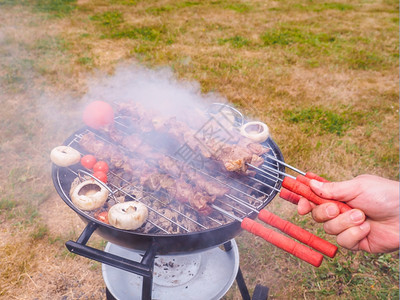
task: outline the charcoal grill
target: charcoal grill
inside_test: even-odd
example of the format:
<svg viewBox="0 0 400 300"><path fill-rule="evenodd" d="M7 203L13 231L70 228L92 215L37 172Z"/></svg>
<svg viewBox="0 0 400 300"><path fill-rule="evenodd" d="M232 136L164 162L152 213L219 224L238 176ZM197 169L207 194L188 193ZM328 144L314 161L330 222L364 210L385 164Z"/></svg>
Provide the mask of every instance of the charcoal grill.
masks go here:
<svg viewBox="0 0 400 300"><path fill-rule="evenodd" d="M190 252L220 245L236 236L241 230L239 222L232 218L224 222L214 217L205 217L212 228L207 227L178 211L177 214L188 222L192 222L199 229L194 232L177 222L162 214L159 209L147 205L150 212L148 222L154 226L150 232L143 233L118 229L100 221L77 208L72 202L69 196L70 188L73 181L80 173L81 166L77 165L66 168L62 168L52 165L52 176L55 188L65 203L79 215L84 222L96 226L96 233L114 244L129 248L144 250L156 240L158 254L170 254L182 252ZM238 185L230 187L244 197L239 197L228 194L221 200L214 202L215 206L223 204L229 206L234 214L242 218L247 217L256 218L255 210L260 210L273 200L280 188L281 181L268 178L261 174L251 179L259 185L255 187L237 180L233 180ZM79 145L79 141L82 136L90 131L106 143L111 143L102 134L85 127L71 135L64 144L83 152ZM125 188L109 184L111 194L121 193L131 200L141 201L127 191L127 187L132 188L126 181ZM270 137L264 144L271 150L267 153L282 161L283 157L281 151ZM164 222L162 223L179 227L183 233L173 234L169 233L159 221L167 221L171 224ZM284 167L266 156L265 162L279 170L284 172ZM110 182L119 175L109 171ZM157 200L151 193L146 193L147 197ZM119 122L117 117L116 124L124 128L124 124ZM208 176L210 180L220 181L219 179ZM254 194L249 194L247 190L251 190ZM247 202L248 197L253 203ZM219 219L226 219L225 216ZM199 172L205 173L201 169Z"/></svg>
<svg viewBox="0 0 400 300"><path fill-rule="evenodd" d="M142 292L142 299L151 299L153 280L154 262L156 257L166 255L181 255L199 253L210 250L222 245L229 251L233 248L231 240L242 231L239 220L256 218L258 212L270 203L280 190L285 170L283 155L275 142L269 137L262 145L270 150L263 157L265 166L277 171L272 177L260 172L244 181L237 177L227 183L222 179L223 173L213 174L192 165L191 168L212 180L235 192L225 194L223 198L217 198L212 205L214 210L212 215L196 218L186 213L193 209L187 204L174 207L173 203L166 204L155 194L150 191L141 191L141 197L131 191L140 188L134 185L112 169L109 173L109 180L107 187L110 191L110 197L124 196L127 201L132 200L140 201L146 205L149 211L146 231L137 230L133 231L119 229L102 222L91 215L77 208L72 202L69 195L71 185L76 178L88 174L80 165L65 167L52 166L52 179L57 192L67 205L79 215L83 222L87 224L77 241L68 241L66 245L69 251L85 257L99 261L106 265L136 274L143 277ZM86 245L94 231L113 245L141 252L141 260L135 261L109 252L96 249ZM103 133L89 128L84 127L71 135L64 143L80 151L82 155L87 154L78 143L84 134L92 133L101 141L115 145ZM236 279L243 298L250 299L239 267ZM114 122L119 131L129 133L129 125L125 123L123 119L116 117ZM163 210L167 207L175 213L176 218L169 217ZM116 145L124 151L130 151L120 145ZM170 227L175 228L175 232L169 231ZM175 156L170 158L177 160Z"/></svg>

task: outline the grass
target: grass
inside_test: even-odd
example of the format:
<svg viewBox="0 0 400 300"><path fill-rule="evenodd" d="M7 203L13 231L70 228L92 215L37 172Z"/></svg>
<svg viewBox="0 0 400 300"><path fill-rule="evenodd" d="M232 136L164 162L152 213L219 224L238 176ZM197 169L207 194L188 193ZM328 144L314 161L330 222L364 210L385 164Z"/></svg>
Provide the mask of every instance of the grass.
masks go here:
<svg viewBox="0 0 400 300"><path fill-rule="evenodd" d="M252 1L207 0L203 1L168 0L162 1L126 0L92 1L49 0L21 1L0 0L0 16L2 23L0 34L0 114L0 192L0 278L0 298L59 298L72 296L94 299L104 298L104 286L98 264L69 253L63 245L66 240L77 238L83 225L73 212L63 204L54 191L49 174L49 152L76 128L81 127L80 110L92 83L100 73L112 75L119 64L130 66L131 61L138 62L150 68L166 67L172 69L176 78L195 83L203 93L216 93L237 107L246 115L267 123L287 162L301 169L318 173L331 180L344 180L363 173L371 173L393 179L399 179L398 102L398 3L392 0L382 1ZM259 283L270 286L270 299L399 299L398 254L368 254L343 250L333 259L325 259L321 267L316 270L250 234L244 233L236 238L240 251L240 264L250 291ZM298 216L294 207L277 198L268 206L271 211L333 242L311 218ZM241 299L236 284L223 299ZM92 242L97 249L105 246L104 240Z"/></svg>
<svg viewBox="0 0 400 300"><path fill-rule="evenodd" d="M233 36L235 37L226 38L222 39L222 38L218 40L218 41L220 45L227 44L227 43L231 45L231 46L235 48L239 48L244 47L249 45L249 40L243 37L239 36Z"/></svg>
<svg viewBox="0 0 400 300"><path fill-rule="evenodd" d="M302 31L301 29L294 28L290 28L272 29L262 34L261 37L264 46L281 45L285 46L294 44L309 45L313 47L317 47L325 43L330 43L335 41L335 36L330 36L325 33L314 33Z"/></svg>
<svg viewBox="0 0 400 300"><path fill-rule="evenodd" d="M67 16L71 14L75 8L76 6L76 0L36 0L35 3L35 9L39 12L47 13L49 16L58 18L62 18Z"/></svg>
<svg viewBox="0 0 400 300"><path fill-rule="evenodd" d="M335 2L320 2L310 3L310 2L306 4L301 2L299 3L292 4L290 5L271 8L268 10L273 11L283 11L288 12L286 11L292 10L308 12L322 12L326 10L335 10L344 11L353 10L355 9L354 5L345 3Z"/></svg>
<svg viewBox="0 0 400 300"><path fill-rule="evenodd" d="M108 11L100 14L96 14L89 18L92 20L99 23L101 26L108 27L112 29L116 27L120 24L124 22L123 16L121 12L117 11Z"/></svg>
<svg viewBox="0 0 400 300"><path fill-rule="evenodd" d="M330 296L353 297L357 299L366 297L366 295L374 299L398 299L399 293L397 282L399 279L397 272L398 267L396 261L397 257L392 254L375 255L356 253L349 253L349 260L344 262L336 259L325 268L318 269L317 274L318 281L312 283L308 282L309 288L317 297ZM376 278L376 272L387 274L382 278ZM331 285L336 286L335 292L330 287ZM377 270L373 274L370 273L371 270ZM351 287L351 293L349 293L348 287Z"/></svg>
<svg viewBox="0 0 400 300"><path fill-rule="evenodd" d="M299 124L306 134L311 134L316 132L320 134L329 133L333 133L339 136L343 136L347 130L348 130L357 123L363 122L367 119L367 114L352 111L352 108L346 110L341 113L336 113L336 112L317 107L312 107L312 108L289 110L284 112L288 121L294 123Z"/></svg>

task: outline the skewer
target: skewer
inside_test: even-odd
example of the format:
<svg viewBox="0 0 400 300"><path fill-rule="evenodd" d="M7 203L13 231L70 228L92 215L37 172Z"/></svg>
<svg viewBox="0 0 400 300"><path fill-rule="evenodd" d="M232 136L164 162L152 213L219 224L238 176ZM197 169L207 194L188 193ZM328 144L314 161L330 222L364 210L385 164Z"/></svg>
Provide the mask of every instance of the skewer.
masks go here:
<svg viewBox="0 0 400 300"><path fill-rule="evenodd" d="M284 199L292 203L297 205L299 201L301 198L301 196L283 187L281 187L279 196L283 199ZM281 178L269 173L273 173L271 171L265 170L260 170L264 173L258 174L262 177L263 177L267 179L271 179L273 180L282 182L283 180Z"/></svg>
<svg viewBox="0 0 400 300"><path fill-rule="evenodd" d="M267 153L263 155L268 156L266 157L270 158L275 161L284 166L287 167L292 170L300 174L305 176L306 174L306 173L286 163ZM265 148L270 149L269 147L265 147Z"/></svg>
<svg viewBox="0 0 400 300"><path fill-rule="evenodd" d="M264 155L273 160L286 167L287 167L292 170L302 175L305 175L306 173L286 163L267 153L264 154ZM265 148L270 149L269 147L265 147Z"/></svg>
<svg viewBox="0 0 400 300"><path fill-rule="evenodd" d="M330 202L335 204L339 207L341 214L352 209L352 208L345 203L328 199L322 198L313 192L310 187L310 183L311 179L303 175L299 175L295 177L286 173L272 168L265 165L262 166L263 169L257 167L253 165L248 163L247 165L268 176L273 177L266 170L272 171L275 173L285 176L283 179L279 179L282 183L282 187L294 193L303 197L317 205ZM291 194L287 195L288 193L285 189L282 196L282 189L280 195L282 198L294 203L298 202L299 198L293 199L288 199L291 197L296 197ZM272 178L277 179L275 176Z"/></svg>
<svg viewBox="0 0 400 300"><path fill-rule="evenodd" d="M286 173L270 167L263 165L262 167L265 169L270 170L286 177L290 177L294 179L296 179L297 178L293 176ZM265 174L270 175L270 174L259 168L253 165L248 163L247 165ZM276 179L278 179L282 181L282 179L278 178Z"/></svg>
<svg viewBox="0 0 400 300"><path fill-rule="evenodd" d="M298 169L293 166L286 163L267 153L264 154L264 155L271 159L288 168L310 179L314 179L323 182L327 182L329 181L325 179L312 172L305 172ZM263 147L269 150L271 150L271 148L266 146Z"/></svg>
<svg viewBox="0 0 400 300"><path fill-rule="evenodd" d="M212 208L229 217L240 222L242 229L261 237L268 242L297 257L317 267L321 264L323 257L320 253L318 253L302 244L295 241L280 233L265 227L259 223L247 217L241 218L213 204L211 204ZM330 257L334 257L337 251L337 247L336 246L289 222L284 220L263 208L260 212L252 208L253 211L258 213L258 218L269 225L272 226L285 233L301 242Z"/></svg>

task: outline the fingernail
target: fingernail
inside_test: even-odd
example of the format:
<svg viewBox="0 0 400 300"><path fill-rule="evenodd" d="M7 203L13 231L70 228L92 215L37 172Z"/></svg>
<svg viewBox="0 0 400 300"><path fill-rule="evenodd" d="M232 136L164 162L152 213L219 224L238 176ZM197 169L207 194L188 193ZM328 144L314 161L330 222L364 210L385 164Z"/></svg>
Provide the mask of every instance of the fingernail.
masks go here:
<svg viewBox="0 0 400 300"><path fill-rule="evenodd" d="M354 222L357 222L363 220L364 216L364 215L361 211L357 210L353 211L350 215L350 219Z"/></svg>
<svg viewBox="0 0 400 300"><path fill-rule="evenodd" d="M334 217L338 215L339 211L337 206L333 204L334 205L328 205L326 208L326 212L329 218L330 217Z"/></svg>

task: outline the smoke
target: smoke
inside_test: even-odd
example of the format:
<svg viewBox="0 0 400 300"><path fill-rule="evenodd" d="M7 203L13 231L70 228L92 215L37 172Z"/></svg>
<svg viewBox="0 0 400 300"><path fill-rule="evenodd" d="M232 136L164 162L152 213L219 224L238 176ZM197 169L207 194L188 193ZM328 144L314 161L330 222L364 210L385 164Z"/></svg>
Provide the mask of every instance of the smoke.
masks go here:
<svg viewBox="0 0 400 300"><path fill-rule="evenodd" d="M178 80L170 68L149 69L139 65L133 64L129 65L122 65L116 68L114 74L96 78L89 83L89 88L87 94L83 97L84 102L88 102L96 100L102 100L110 103L117 102L137 102L147 109L157 112L158 115L163 115L164 117L179 116L192 109L206 110L208 105L214 102L225 103L226 99L214 93L202 94L199 83L191 81Z"/></svg>

